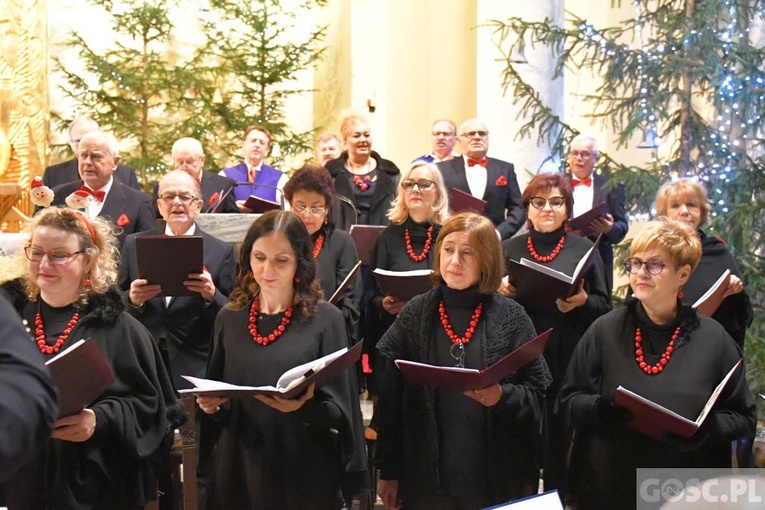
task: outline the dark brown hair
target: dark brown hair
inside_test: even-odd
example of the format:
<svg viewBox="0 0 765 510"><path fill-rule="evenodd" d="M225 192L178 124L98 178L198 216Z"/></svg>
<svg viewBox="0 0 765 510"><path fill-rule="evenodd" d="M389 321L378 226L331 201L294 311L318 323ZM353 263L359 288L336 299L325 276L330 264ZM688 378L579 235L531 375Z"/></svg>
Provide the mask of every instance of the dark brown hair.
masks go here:
<svg viewBox="0 0 765 510"><path fill-rule="evenodd" d="M334 186L329 172L323 167L309 165L305 165L294 173L284 186L283 190L285 199L291 204L294 193L301 191L315 192L321 195L325 198L326 206L331 207L334 196Z"/></svg>
<svg viewBox="0 0 765 510"><path fill-rule="evenodd" d="M288 211L269 211L253 222L246 234L240 250L237 271L236 286L230 295L228 307L234 309L242 309L260 294L260 288L252 276L250 262L252 248L257 239L275 232L280 232L288 239L297 261L297 266L295 274L293 305L295 309L295 313L310 316L315 312L317 303L323 295L316 277L316 264L312 254L313 246L305 226L301 220L295 213Z"/></svg>

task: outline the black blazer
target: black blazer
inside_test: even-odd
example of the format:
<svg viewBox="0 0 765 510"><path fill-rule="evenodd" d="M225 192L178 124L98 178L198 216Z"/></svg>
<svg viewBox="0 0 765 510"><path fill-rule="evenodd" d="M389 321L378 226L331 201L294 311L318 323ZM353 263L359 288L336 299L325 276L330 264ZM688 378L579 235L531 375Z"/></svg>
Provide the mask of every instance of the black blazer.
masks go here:
<svg viewBox="0 0 765 510"><path fill-rule="evenodd" d="M44 172L43 177L43 183L51 189L61 185L80 180L78 168L78 162L76 158L68 161L47 167ZM141 191L134 168L119 163L113 174L115 181L120 182L129 187Z"/></svg>
<svg viewBox="0 0 765 510"><path fill-rule="evenodd" d="M391 161L381 158L378 153L373 151L371 156L377 163L378 174L369 214L368 224L388 226L389 222L387 215L391 202L396 197L398 181L400 177L400 169ZM326 167L332 177L336 193L353 201L353 183L350 174L344 170L344 165L348 158L348 154L344 151L340 157L327 163ZM332 223L340 227L348 223L341 215L341 210L332 208Z"/></svg>
<svg viewBox="0 0 765 510"><path fill-rule="evenodd" d="M129 305L129 293L130 283L138 277L138 272L135 237L146 235L162 235L165 229L158 229L131 235L126 239L122 252L122 262L120 266L119 285L125 296L129 313L138 319L152 334L162 348L166 344L170 372L176 389L192 387L180 375L205 376L210 341L215 319L220 309L228 303L228 296L234 286L235 263L233 246L226 243L203 231L197 226L195 234L203 236L203 260L205 267L211 275L216 288L216 293L212 301L208 303L200 295L174 297L167 306L165 297L158 296L149 300L140 307Z"/></svg>
<svg viewBox="0 0 765 510"><path fill-rule="evenodd" d="M492 221L503 240L512 237L521 227L526 219L526 214L521 205L521 194L515 173L513 164L493 158L488 158L488 163L486 168L487 176L487 185L482 199L487 202L484 215ZM447 189L455 188L465 192L470 193L465 171L464 157L455 157L454 159L437 163L438 167L441 171Z"/></svg>
<svg viewBox="0 0 765 510"><path fill-rule="evenodd" d="M605 202L608 213L612 215L614 222L613 230L608 235L603 235L598 247L606 273L606 281L610 296L613 289L613 245L617 244L623 240L628 230L628 223L625 208L625 198L626 194L624 185L620 183L607 191L604 187L610 178L593 173L593 202L590 207ZM598 233L596 232L588 237L593 242L597 239ZM567 174L567 178L571 179L571 175Z"/></svg>
<svg viewBox="0 0 765 510"><path fill-rule="evenodd" d="M239 211L236 205L233 189L236 184L232 179L209 171L203 171L201 184L203 204L201 210L202 213L210 213L214 208L216 213L238 213ZM158 194L158 181L153 184L153 190L151 200L156 219L161 217L157 204ZM218 202L224 194L223 203L218 206Z"/></svg>
<svg viewBox="0 0 765 510"><path fill-rule="evenodd" d="M156 223L152 211L149 197L144 193L123 185L115 180L105 200L99 216L111 222L121 229L118 236L119 246L121 248L127 236L133 233L155 229ZM65 199L84 184L79 180L59 186L54 189L54 199L51 205L56 206L66 206Z"/></svg>

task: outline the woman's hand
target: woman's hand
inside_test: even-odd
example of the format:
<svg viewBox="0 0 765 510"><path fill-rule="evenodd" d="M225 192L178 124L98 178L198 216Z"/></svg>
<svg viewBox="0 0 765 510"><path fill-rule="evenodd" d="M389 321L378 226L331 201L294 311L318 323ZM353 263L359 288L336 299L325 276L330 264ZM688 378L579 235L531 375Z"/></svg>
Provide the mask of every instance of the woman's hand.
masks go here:
<svg viewBox="0 0 765 510"><path fill-rule="evenodd" d="M559 311L563 313L567 313L574 309L584 305L587 302L588 294L583 290L584 280L581 280L576 293L565 300L559 299L561 298L556 299L556 305Z"/></svg>
<svg viewBox="0 0 765 510"><path fill-rule="evenodd" d="M728 286L723 296L725 298L731 295L737 294L743 292L744 287L743 283L740 278L732 274L731 274Z"/></svg>
<svg viewBox="0 0 765 510"><path fill-rule="evenodd" d="M397 510L401 508L401 502L398 496L399 480L386 480L380 479L378 482L378 494L386 510Z"/></svg>
<svg viewBox="0 0 765 510"><path fill-rule="evenodd" d="M62 417L55 422L54 429L51 435L52 439L58 439L73 442L84 442L91 438L95 431L96 423L95 413L90 409L85 409L78 414Z"/></svg>
<svg viewBox="0 0 765 510"><path fill-rule="evenodd" d="M489 407L496 405L501 398L502 390L499 384L497 383L481 389L473 390L466 390L463 394L477 401L484 406Z"/></svg>
<svg viewBox="0 0 765 510"><path fill-rule="evenodd" d="M517 289L510 282L509 275L505 275L507 276L503 277L499 288L498 288L497 292L506 297L513 298L517 297Z"/></svg>
<svg viewBox="0 0 765 510"><path fill-rule="evenodd" d="M221 406L226 403L230 399L226 398L207 396L197 396L196 401L202 411L208 414L213 414L219 411Z"/></svg>
<svg viewBox="0 0 765 510"><path fill-rule="evenodd" d="M405 301L401 301L391 295L383 297L382 304L383 307L389 314L394 315L400 312L400 311L406 303Z"/></svg>
<svg viewBox="0 0 765 510"><path fill-rule="evenodd" d="M311 383L302 396L296 399L286 399L279 396L263 395L256 395L255 398L268 406L281 412L293 412L299 409L309 400L314 396L315 383Z"/></svg>

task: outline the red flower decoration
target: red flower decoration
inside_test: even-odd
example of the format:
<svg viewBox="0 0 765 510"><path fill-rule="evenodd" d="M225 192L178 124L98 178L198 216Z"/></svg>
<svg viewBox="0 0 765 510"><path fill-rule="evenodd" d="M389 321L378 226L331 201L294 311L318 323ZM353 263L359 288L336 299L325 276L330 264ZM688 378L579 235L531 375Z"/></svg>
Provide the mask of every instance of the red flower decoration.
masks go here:
<svg viewBox="0 0 765 510"><path fill-rule="evenodd" d="M131 223L128 217L124 213L120 215L121 216L117 219L116 224L119 226L123 226L128 225Z"/></svg>
<svg viewBox="0 0 765 510"><path fill-rule="evenodd" d="M508 182L504 175L500 175L500 177L496 180L495 185L498 186L507 186L508 184Z"/></svg>
<svg viewBox="0 0 765 510"><path fill-rule="evenodd" d="M215 204L219 197L220 196L218 192L216 192L209 198L208 202L208 206L213 206L211 205Z"/></svg>

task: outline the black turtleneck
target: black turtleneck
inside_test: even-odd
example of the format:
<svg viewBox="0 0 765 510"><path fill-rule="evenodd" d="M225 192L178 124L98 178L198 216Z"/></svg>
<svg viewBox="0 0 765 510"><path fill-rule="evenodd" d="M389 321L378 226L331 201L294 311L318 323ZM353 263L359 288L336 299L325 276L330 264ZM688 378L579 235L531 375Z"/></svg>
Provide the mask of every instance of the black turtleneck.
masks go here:
<svg viewBox="0 0 765 510"><path fill-rule="evenodd" d="M646 362L650 365L657 363L665 351L676 328L682 324L689 316L692 312L690 308L684 307L678 300L677 307L677 314L673 319L664 324L660 325L653 322L649 317L642 304L639 301L636 306L636 311L638 326L640 327L643 340L643 349ZM688 336L688 332L681 332L675 345Z"/></svg>

